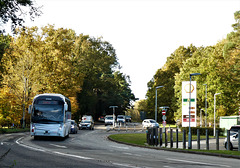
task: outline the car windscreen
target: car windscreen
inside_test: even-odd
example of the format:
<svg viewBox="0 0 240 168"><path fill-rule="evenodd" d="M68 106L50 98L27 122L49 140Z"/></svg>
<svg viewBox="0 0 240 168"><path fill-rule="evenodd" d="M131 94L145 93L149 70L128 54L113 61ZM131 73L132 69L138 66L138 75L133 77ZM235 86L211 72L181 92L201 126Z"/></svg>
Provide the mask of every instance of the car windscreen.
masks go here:
<svg viewBox="0 0 240 168"><path fill-rule="evenodd" d="M152 120L149 121L152 123L156 123L156 121Z"/></svg>
<svg viewBox="0 0 240 168"><path fill-rule="evenodd" d="M240 127L231 127L230 130L230 135L236 134L238 131L239 129L240 131Z"/></svg>
<svg viewBox="0 0 240 168"><path fill-rule="evenodd" d="M83 120L83 121L80 122L82 123L89 123L91 122L87 120Z"/></svg>
<svg viewBox="0 0 240 168"><path fill-rule="evenodd" d="M114 118L112 117L107 117L104 119L111 120Z"/></svg>

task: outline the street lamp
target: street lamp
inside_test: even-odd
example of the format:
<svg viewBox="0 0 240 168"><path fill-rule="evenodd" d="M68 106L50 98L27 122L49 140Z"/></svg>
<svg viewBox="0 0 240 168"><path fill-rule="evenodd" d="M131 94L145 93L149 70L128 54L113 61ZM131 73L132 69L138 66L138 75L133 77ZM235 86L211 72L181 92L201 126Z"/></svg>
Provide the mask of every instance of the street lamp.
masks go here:
<svg viewBox="0 0 240 168"><path fill-rule="evenodd" d="M189 94L189 126L188 141L188 149L192 149L192 144L191 131L191 127L190 123L191 121L191 77L193 76L202 75L199 73L193 73L191 74L190 75L190 79Z"/></svg>
<svg viewBox="0 0 240 168"><path fill-rule="evenodd" d="M202 127L202 113L203 109L201 109L200 112L200 127Z"/></svg>
<svg viewBox="0 0 240 168"><path fill-rule="evenodd" d="M115 116L114 118L115 112L115 108L118 108L118 106L111 106L108 108L113 108L113 127L114 129L115 120Z"/></svg>
<svg viewBox="0 0 240 168"><path fill-rule="evenodd" d="M207 127L206 123L207 125L207 84L202 84L206 86L205 95L205 129Z"/></svg>
<svg viewBox="0 0 240 168"><path fill-rule="evenodd" d="M160 88L165 87L163 86L157 86L155 90L155 120L157 123L157 89Z"/></svg>
<svg viewBox="0 0 240 168"><path fill-rule="evenodd" d="M215 136L216 129L215 122L215 118L216 104L216 95L222 94L220 93L215 93L214 96L214 138Z"/></svg>

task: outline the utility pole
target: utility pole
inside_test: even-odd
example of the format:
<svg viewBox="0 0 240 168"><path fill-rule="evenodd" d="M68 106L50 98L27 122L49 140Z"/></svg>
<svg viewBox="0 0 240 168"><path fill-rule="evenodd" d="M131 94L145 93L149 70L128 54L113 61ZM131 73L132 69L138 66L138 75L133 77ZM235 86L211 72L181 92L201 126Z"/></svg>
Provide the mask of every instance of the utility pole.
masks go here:
<svg viewBox="0 0 240 168"><path fill-rule="evenodd" d="M115 108L118 108L118 106L111 106L108 108L113 108L113 127L114 129L115 121Z"/></svg>

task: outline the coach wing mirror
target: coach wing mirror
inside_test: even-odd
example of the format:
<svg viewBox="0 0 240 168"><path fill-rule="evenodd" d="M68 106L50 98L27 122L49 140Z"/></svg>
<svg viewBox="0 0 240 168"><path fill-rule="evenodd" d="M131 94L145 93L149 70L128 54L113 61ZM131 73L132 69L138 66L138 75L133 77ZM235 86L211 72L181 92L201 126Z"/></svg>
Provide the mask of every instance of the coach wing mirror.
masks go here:
<svg viewBox="0 0 240 168"><path fill-rule="evenodd" d="M64 107L65 111L68 111L68 105L66 104L64 104Z"/></svg>
<svg viewBox="0 0 240 168"><path fill-rule="evenodd" d="M28 112L30 115L32 110L32 105L29 105Z"/></svg>

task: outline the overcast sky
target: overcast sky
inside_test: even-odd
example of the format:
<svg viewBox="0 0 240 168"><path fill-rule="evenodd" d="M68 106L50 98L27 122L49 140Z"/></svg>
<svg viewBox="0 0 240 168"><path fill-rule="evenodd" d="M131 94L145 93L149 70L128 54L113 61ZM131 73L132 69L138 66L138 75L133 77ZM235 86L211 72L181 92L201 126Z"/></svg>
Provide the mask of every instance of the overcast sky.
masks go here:
<svg viewBox="0 0 240 168"><path fill-rule="evenodd" d="M186 47L192 44L198 47L213 45L224 38L233 30L231 26L235 22L234 17L234 12L240 10L240 0L35 0L38 5L43 7L42 9L43 15L33 22L27 21L25 26L45 26L48 24L55 24L56 28L60 27L73 29L78 34L82 33L86 35L97 37L103 37L103 40L107 41L112 44L116 51L119 63L122 67L121 72L130 76L131 82L131 89L137 98L144 99L147 91L147 84L153 77L157 70L163 66L167 57L182 45Z"/></svg>

